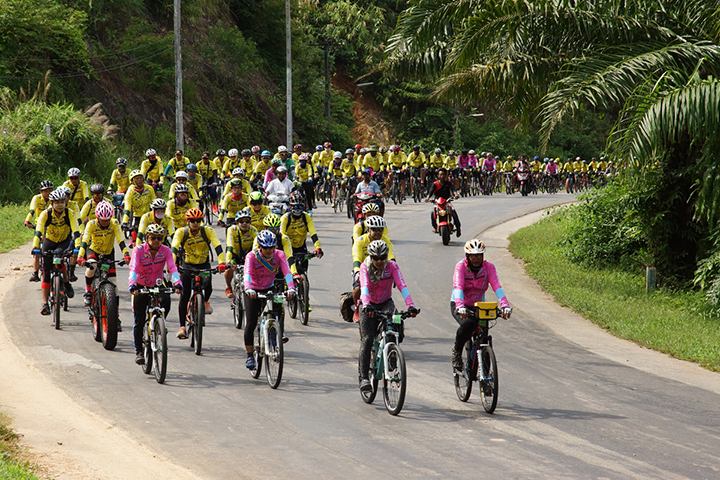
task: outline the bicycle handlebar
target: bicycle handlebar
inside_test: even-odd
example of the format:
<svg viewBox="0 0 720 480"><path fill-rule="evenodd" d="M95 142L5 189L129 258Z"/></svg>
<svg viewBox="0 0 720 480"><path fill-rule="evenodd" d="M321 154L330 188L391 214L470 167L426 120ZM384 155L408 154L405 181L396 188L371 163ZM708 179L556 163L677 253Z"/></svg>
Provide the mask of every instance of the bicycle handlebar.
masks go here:
<svg viewBox="0 0 720 480"><path fill-rule="evenodd" d="M134 291L140 294L172 294L175 290L174 288L164 287L142 287Z"/></svg>
<svg viewBox="0 0 720 480"><path fill-rule="evenodd" d="M389 319L393 317L396 313L393 311L382 311L378 310L373 312L375 315L379 315L385 319ZM403 320L412 316L412 315L409 311L399 311L397 312ZM416 315L420 313L421 309L417 309Z"/></svg>
<svg viewBox="0 0 720 480"><path fill-rule="evenodd" d="M200 269L188 268L178 267L179 274L180 273L186 273L189 275L194 275L199 274L204 272L208 272L212 274L216 274L219 273L218 267L211 268L207 269Z"/></svg>

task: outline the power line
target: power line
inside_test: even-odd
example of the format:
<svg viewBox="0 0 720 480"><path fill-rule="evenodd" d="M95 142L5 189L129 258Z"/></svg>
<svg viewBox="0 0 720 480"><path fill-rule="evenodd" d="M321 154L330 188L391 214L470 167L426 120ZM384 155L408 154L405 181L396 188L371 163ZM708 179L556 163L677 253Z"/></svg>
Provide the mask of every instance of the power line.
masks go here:
<svg viewBox="0 0 720 480"><path fill-rule="evenodd" d="M117 56L152 46L152 44L148 45L142 45L126 50L112 52L96 55L84 57L56 58L28 58L24 59L12 58L0 58L0 61L9 61L32 62L61 61L78 61L87 60L112 56ZM166 39L157 39L158 43Z"/></svg>

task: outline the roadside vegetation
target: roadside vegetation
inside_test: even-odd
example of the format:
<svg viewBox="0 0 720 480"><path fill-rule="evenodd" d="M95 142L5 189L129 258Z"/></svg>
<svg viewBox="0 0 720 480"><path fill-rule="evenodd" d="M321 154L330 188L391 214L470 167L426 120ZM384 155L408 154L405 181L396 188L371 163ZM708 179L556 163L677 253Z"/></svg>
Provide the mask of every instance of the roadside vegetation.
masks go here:
<svg viewBox="0 0 720 480"><path fill-rule="evenodd" d="M25 205L8 204L0 207L0 232L3 232L0 236L0 253L4 253L27 243L32 239L33 231L24 226L24 221L29 208Z"/></svg>
<svg viewBox="0 0 720 480"><path fill-rule="evenodd" d="M18 436L11 427L9 418L0 413L0 478L7 480L38 480L38 477L33 473L33 469L29 462L23 460L21 456L21 451L18 445Z"/></svg>

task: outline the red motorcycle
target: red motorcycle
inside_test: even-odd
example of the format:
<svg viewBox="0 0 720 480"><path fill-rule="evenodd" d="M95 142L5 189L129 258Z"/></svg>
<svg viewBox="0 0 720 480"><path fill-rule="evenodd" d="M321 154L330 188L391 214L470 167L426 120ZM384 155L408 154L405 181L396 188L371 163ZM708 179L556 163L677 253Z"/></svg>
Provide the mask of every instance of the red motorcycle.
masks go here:
<svg viewBox="0 0 720 480"><path fill-rule="evenodd" d="M528 196L530 189L530 181L529 174L530 176L530 171L526 169L519 169L517 172L517 179L520 186L520 192L522 196Z"/></svg>
<svg viewBox="0 0 720 480"><path fill-rule="evenodd" d="M455 230L455 226L453 222L453 208L450 201L441 197L436 200L435 204L434 213L437 225L437 231L442 239L443 245L448 245L450 240L451 235Z"/></svg>

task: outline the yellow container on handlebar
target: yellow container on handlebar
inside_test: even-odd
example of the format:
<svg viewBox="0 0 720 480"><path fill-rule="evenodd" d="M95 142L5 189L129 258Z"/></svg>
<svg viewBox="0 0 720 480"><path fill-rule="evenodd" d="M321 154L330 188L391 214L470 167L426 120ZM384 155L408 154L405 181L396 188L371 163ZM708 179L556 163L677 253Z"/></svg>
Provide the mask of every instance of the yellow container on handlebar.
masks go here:
<svg viewBox="0 0 720 480"><path fill-rule="evenodd" d="M478 319L493 319L497 318L497 314L498 302L476 302L475 306L478 310Z"/></svg>

